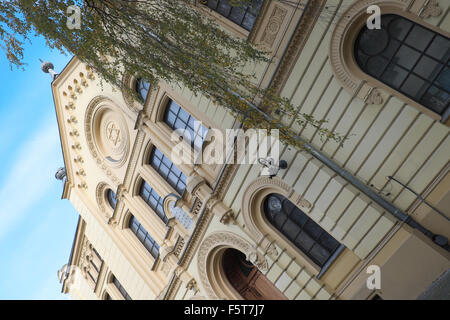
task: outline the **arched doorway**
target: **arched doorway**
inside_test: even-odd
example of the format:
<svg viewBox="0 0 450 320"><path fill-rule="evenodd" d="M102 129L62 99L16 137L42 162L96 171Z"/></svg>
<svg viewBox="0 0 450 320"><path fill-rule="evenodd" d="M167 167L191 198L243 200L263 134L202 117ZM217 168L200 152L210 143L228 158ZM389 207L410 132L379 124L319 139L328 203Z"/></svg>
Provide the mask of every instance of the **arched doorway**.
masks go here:
<svg viewBox="0 0 450 320"><path fill-rule="evenodd" d="M270 281L252 263L246 260L246 256L238 250L229 248L223 254L222 263L225 274L228 280L235 290L246 300L288 300L274 285L271 281Z"/></svg>

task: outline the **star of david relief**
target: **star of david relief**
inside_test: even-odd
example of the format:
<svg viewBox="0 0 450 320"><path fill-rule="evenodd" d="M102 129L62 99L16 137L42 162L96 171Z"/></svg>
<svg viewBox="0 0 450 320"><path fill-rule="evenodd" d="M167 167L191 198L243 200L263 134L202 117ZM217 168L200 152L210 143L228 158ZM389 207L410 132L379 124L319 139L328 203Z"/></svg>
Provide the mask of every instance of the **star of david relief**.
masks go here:
<svg viewBox="0 0 450 320"><path fill-rule="evenodd" d="M120 128L118 128L114 122L112 122L108 124L106 128L107 134L107 139L115 146L117 146L121 141L121 132Z"/></svg>

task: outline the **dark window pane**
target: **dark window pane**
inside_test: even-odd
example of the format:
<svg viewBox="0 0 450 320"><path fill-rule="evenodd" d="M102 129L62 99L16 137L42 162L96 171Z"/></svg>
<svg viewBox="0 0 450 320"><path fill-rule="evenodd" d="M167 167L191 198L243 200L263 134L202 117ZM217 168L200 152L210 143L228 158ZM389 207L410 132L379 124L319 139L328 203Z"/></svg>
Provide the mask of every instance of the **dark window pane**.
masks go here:
<svg viewBox="0 0 450 320"><path fill-rule="evenodd" d="M306 232L302 231L297 237L294 242L296 246L300 248L306 252L309 252L315 242Z"/></svg>
<svg viewBox="0 0 450 320"><path fill-rule="evenodd" d="M269 194L264 201L264 213L269 222L298 248L302 251L317 264L322 267L341 244L337 241L290 201L286 198L278 194ZM286 218L290 214L290 218Z"/></svg>
<svg viewBox="0 0 450 320"><path fill-rule="evenodd" d="M406 39L405 43L419 50L420 51L424 51L428 45L431 41L434 35L434 33L418 25L415 25L411 31Z"/></svg>
<svg viewBox="0 0 450 320"><path fill-rule="evenodd" d="M437 113L442 115L448 107L450 96L448 93L434 86L433 85L426 93L422 99L422 103Z"/></svg>
<svg viewBox="0 0 450 320"><path fill-rule="evenodd" d="M364 54L371 56L381 54L386 47L389 43L389 36L386 30L380 29L375 29L371 30L367 29L366 31L362 33L359 39L359 48Z"/></svg>
<svg viewBox="0 0 450 320"><path fill-rule="evenodd" d="M426 52L428 54L435 58L440 60L445 63L448 59L450 54L450 41L441 36L437 35L431 44Z"/></svg>
<svg viewBox="0 0 450 320"><path fill-rule="evenodd" d="M389 44L382 53L383 56L390 60L397 52L399 48L401 43L398 41L392 38L391 39L389 42Z"/></svg>
<svg viewBox="0 0 450 320"><path fill-rule="evenodd" d="M389 32L392 36L401 41L404 40L405 37L408 33L412 26L412 23L409 21L400 17L396 17L398 18L393 19L390 24L389 27ZM383 16L382 15L383 21L385 16Z"/></svg>
<svg viewBox="0 0 450 320"><path fill-rule="evenodd" d="M318 264L319 265L324 265L329 258L330 257L330 253L318 243L315 243L310 252L312 260Z"/></svg>
<svg viewBox="0 0 450 320"><path fill-rule="evenodd" d="M450 40L422 26L397 15L382 15L382 29L378 31L370 30L366 27L362 28L355 43L355 58L358 64L363 71L395 89L428 108L442 115L448 110L448 97L450 93L450 73L447 67L450 54ZM389 63L386 69L384 67Z"/></svg>
<svg viewBox="0 0 450 320"><path fill-rule="evenodd" d="M144 246L149 252L152 256L156 258L158 255L159 247L157 243L155 241L145 229L138 221L134 216L130 219L129 229L135 234L137 238Z"/></svg>
<svg viewBox="0 0 450 320"><path fill-rule="evenodd" d="M382 74L386 67L389 62L389 60L381 56L374 56L369 59L366 64L367 70L369 74L373 76L378 78Z"/></svg>
<svg viewBox="0 0 450 320"><path fill-rule="evenodd" d="M403 86L401 87L401 91L410 96L416 99L420 99L427 88L428 88L429 84L422 79L412 74L407 78L407 79Z"/></svg>
<svg viewBox="0 0 450 320"><path fill-rule="evenodd" d="M310 219L305 225L303 229L309 234L312 238L317 240L320 236L322 234L323 230L319 225L312 220Z"/></svg>
<svg viewBox="0 0 450 320"><path fill-rule="evenodd" d="M116 194L110 189L108 189L107 194L107 196L108 202L112 209L115 209L117 203Z"/></svg>
<svg viewBox="0 0 450 320"><path fill-rule="evenodd" d="M446 67L447 68L444 68L439 75L436 80L436 84L441 88L448 92L450 92L450 69Z"/></svg>
<svg viewBox="0 0 450 320"><path fill-rule="evenodd" d="M227 16L228 16L230 12L232 7L229 4L227 0L223 0L219 1L219 4L216 10L216 11L222 15Z"/></svg>
<svg viewBox="0 0 450 320"><path fill-rule="evenodd" d="M330 252L333 252L339 247L340 243L327 233L325 231L321 236L319 240L319 243Z"/></svg>
<svg viewBox="0 0 450 320"><path fill-rule="evenodd" d="M237 7L231 6L228 0L220 0L216 1L208 1L206 5L213 10L249 31L253 28L254 23L262 5L263 1L261 0L253 0L249 6L241 6Z"/></svg>
<svg viewBox="0 0 450 320"><path fill-rule="evenodd" d="M414 73L424 78L429 79L433 79L439 72L442 68L442 65L435 60L430 58L426 56L422 56L422 57L417 65L414 69Z"/></svg>
<svg viewBox="0 0 450 320"><path fill-rule="evenodd" d="M185 187L186 176L174 165L170 159L163 154L155 147L152 152L149 161L152 166L159 174L162 177L181 195L183 195ZM156 159L160 158L162 162L159 166L155 165Z"/></svg>
<svg viewBox="0 0 450 320"><path fill-rule="evenodd" d="M301 230L299 226L292 222L292 220L288 219L284 225L281 231L289 240L294 241L297 236Z"/></svg>
<svg viewBox="0 0 450 320"><path fill-rule="evenodd" d="M412 68L419 58L421 54L417 51L410 48L406 46L402 46L398 51L396 55L393 60L393 62L405 68L410 69Z"/></svg>
<svg viewBox="0 0 450 320"><path fill-rule="evenodd" d="M400 67L393 64L392 64L388 66L386 70L383 74L381 78L382 81L396 89L399 88L409 73L404 69Z"/></svg>

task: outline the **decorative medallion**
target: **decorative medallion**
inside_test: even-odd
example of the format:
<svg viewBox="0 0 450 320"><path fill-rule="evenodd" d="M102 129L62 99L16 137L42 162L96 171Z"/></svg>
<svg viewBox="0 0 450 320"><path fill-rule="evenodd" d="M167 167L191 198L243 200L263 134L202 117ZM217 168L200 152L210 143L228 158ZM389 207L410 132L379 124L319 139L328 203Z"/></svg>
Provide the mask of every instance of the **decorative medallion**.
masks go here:
<svg viewBox="0 0 450 320"><path fill-rule="evenodd" d="M90 152L99 167L106 172L106 174L112 178L113 182L118 182L119 180L113 173L111 169L121 167L125 162L128 156L130 147L128 128L124 117L119 109L110 99L100 96L93 99L88 106L85 117L85 128L86 138Z"/></svg>

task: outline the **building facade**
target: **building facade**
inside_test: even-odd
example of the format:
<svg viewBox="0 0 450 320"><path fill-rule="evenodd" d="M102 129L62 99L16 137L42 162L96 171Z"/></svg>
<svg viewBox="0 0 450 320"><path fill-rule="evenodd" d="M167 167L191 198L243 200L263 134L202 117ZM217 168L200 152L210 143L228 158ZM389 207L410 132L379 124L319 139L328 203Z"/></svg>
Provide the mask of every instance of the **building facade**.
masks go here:
<svg viewBox="0 0 450 320"><path fill-rule="evenodd" d="M280 158L288 164L273 177L263 174L261 163L185 163L175 150L181 145L184 150L224 150L224 141L210 137L213 128L227 136L227 129L239 129L241 125L224 108L185 89L175 89L164 82L152 87L137 75L124 75L122 89L109 86L88 66L74 57L52 84L66 170L63 198L70 200L80 214L70 260L59 272L64 292L81 299L415 299L450 268L449 238L450 234L449 114L450 0L331 0L255 1L252 7L239 11L223 0L198 2L198 8L236 36L245 38L271 54L270 63L249 66L245 72L255 73L260 87L271 87L298 107L298 112L329 120L323 125L348 137L343 144L321 139L316 128L299 126L290 119L283 119L305 143L306 151L283 145L279 146ZM380 29L370 30L367 21L373 12L367 9L375 4L381 11ZM191 144L172 139L173 130L184 129L194 137ZM126 88L135 89L142 100L135 100ZM234 156L238 146L232 144L230 156ZM202 126L193 126L194 119L202 122Z"/></svg>

